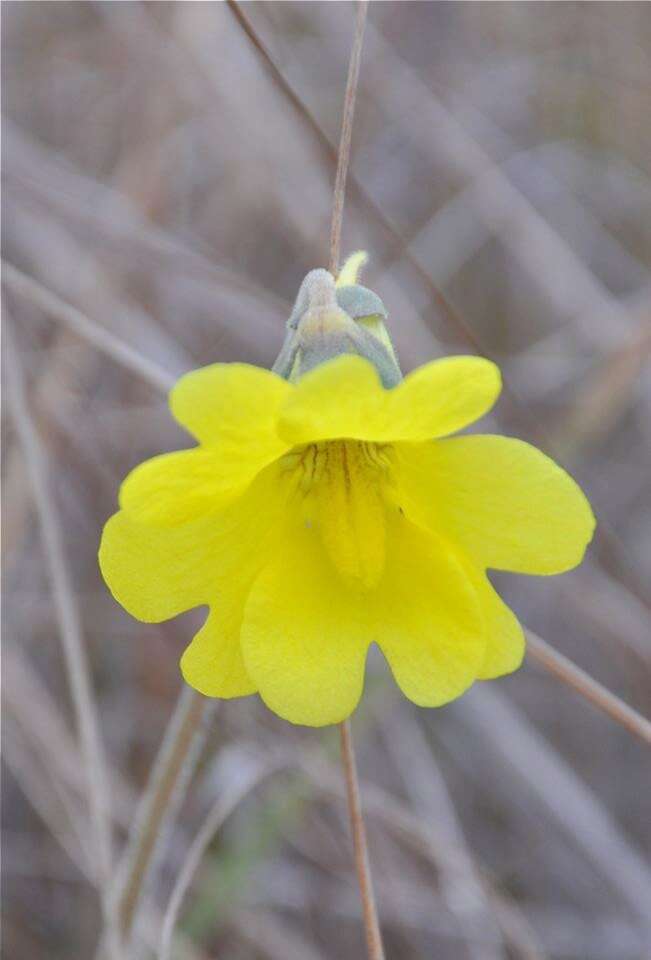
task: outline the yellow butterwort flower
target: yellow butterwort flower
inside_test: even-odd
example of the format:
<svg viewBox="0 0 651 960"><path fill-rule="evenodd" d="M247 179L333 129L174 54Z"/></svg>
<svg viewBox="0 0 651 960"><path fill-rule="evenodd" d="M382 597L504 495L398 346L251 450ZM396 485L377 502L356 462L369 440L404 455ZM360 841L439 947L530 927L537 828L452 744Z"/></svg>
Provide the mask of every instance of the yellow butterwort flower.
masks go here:
<svg viewBox="0 0 651 960"><path fill-rule="evenodd" d="M341 721L353 711L361 696L368 645L377 642L404 694L418 705L434 707L457 697L477 679L493 678L517 669L525 651L521 626L486 578L487 568L534 574L556 574L578 565L595 526L592 511L577 484L549 458L525 442L500 436L450 436L488 412L500 392L500 374L494 363L475 357L453 357L430 362L401 379L380 311L362 316L375 294L355 286L356 266L338 289L325 270L309 275L297 302L281 364L288 378L247 364L215 364L184 375L170 393L172 415L198 440L196 448L158 456L134 469L120 488L120 511L106 523L100 550L101 572L117 600L136 618L156 623L199 605L209 605L208 617L180 660L184 678L206 696L226 698L258 693L273 711L292 722L317 726Z"/></svg>

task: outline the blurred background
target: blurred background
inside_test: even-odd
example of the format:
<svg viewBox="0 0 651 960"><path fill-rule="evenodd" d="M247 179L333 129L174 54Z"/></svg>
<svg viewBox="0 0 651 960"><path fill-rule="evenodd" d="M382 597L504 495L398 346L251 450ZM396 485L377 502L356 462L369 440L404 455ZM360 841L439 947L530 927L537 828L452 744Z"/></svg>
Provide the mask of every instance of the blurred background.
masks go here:
<svg viewBox="0 0 651 960"><path fill-rule="evenodd" d="M101 932L97 859L87 794L87 772L73 704L75 641L85 650L108 769L106 798L117 859L181 689L177 661L202 613L151 626L132 621L111 599L96 569L97 543L124 474L146 457L189 444L165 408L164 382L191 368L224 359L272 365L300 280L326 261L336 149L355 12L350 3L7 2L2 5L4 206L5 312L4 500L3 955L9 960L94 958ZM447 353L483 353L499 362L507 385L495 411L480 426L534 441L566 466L592 498L600 531L581 568L560 578L496 577L496 582L523 622L647 716L651 711L651 376L651 7L644 3L488 3L372 2L362 62L343 238L344 252L363 247L372 257L363 280L385 300L404 370ZM353 722L388 960L640 960L651 956L650 765L645 746L533 663L505 680L480 685L446 709L418 710L401 697L380 657L370 656L366 694ZM337 731L292 728L250 698L217 704L197 734L192 780L168 829L136 928L134 956L153 957L172 888L207 817L206 845L178 913L172 958L346 960L363 956L363 933L342 795Z"/></svg>

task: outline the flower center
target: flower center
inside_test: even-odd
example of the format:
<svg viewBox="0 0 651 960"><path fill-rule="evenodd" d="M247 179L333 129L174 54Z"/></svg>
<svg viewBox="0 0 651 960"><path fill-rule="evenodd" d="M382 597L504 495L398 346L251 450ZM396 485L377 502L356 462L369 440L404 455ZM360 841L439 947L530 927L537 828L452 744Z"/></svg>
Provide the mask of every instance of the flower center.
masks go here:
<svg viewBox="0 0 651 960"><path fill-rule="evenodd" d="M302 495L302 518L306 526L320 536L328 557L339 574L352 585L370 588L376 585L384 569L386 528L386 492L389 481L390 449L387 445L373 444L352 440L332 440L300 447L288 454L286 460L298 482L298 488Z"/></svg>

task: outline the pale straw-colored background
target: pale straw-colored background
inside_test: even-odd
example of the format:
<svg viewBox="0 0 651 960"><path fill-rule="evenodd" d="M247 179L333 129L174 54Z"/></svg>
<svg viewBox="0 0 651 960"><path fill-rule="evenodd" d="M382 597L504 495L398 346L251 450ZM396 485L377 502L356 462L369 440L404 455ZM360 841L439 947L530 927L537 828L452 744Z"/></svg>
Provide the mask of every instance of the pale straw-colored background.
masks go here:
<svg viewBox="0 0 651 960"><path fill-rule="evenodd" d="M196 612L156 627L135 623L112 601L98 574L96 552L102 524L115 507L118 482L139 460L188 443L167 412L163 395L100 338L106 330L171 376L220 359L272 364L297 285L308 270L326 263L334 165L354 11L349 3L246 3L242 7L266 58L226 3L3 3L4 258L40 285L7 286L5 356L13 382L23 373L29 419L36 432L42 513L59 534L67 572L54 585L79 621L110 771L114 845L119 850L180 688L177 659L200 617ZM651 712L651 506L651 334L651 9L647 3L372 3L363 57L343 239L344 250L366 247L373 258L364 280L384 298L405 370L445 353L482 352L500 362L507 389L483 427L532 440L559 459L584 486L602 530L581 568L558 579L501 577L498 582L523 621L643 713ZM533 664L504 681L482 685L446 709L419 711L400 696L379 657L371 657L365 698L354 722L380 910L389 960L541 960L643 960L650 951L650 756L644 745ZM364 951L340 780L336 732L292 728L249 699L218 705L191 789L170 834L147 903L144 940L155 943L170 892L194 836L217 800L234 807L207 850L183 906L173 956L207 960L354 960ZM85 960L95 955L101 915L91 879L97 862L62 638L30 469L9 402L4 421L4 505L3 956L10 960ZM44 287L92 322L75 333L66 312L38 301ZM283 754L289 765L263 779L269 757Z"/></svg>

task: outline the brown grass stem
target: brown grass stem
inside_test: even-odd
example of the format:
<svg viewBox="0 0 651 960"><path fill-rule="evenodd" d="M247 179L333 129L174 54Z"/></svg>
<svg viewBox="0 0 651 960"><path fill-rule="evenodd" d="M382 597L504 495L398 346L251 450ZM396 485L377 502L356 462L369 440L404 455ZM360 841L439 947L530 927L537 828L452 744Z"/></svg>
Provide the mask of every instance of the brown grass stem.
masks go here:
<svg viewBox="0 0 651 960"><path fill-rule="evenodd" d="M203 740L201 733L205 728L211 702L184 685L158 752L146 789L141 800L120 866L114 895L117 902L121 929L126 943L132 931L142 893L164 835L183 798L186 787L195 768Z"/></svg>
<svg viewBox="0 0 651 960"><path fill-rule="evenodd" d="M375 901L361 801L350 721L345 719L340 726L342 756L346 785L346 792L354 851L355 864L362 905L368 956L370 960L384 960L384 951ZM358 84L364 34L368 9L368 0L358 0L356 23L348 71L334 189L329 254L329 270L335 277L339 266L343 213L357 88Z"/></svg>
<svg viewBox="0 0 651 960"><path fill-rule="evenodd" d="M350 721L346 719L340 726L342 757L345 775L347 800L351 830L353 840L356 869L362 904L368 956L370 960L384 960L384 952L374 895L365 828L362 811L359 784Z"/></svg>
<svg viewBox="0 0 651 960"><path fill-rule="evenodd" d="M5 322L3 330L4 336L5 379L8 401L18 438L24 454L34 495L53 594L65 665L72 698L85 773L97 867L96 878L105 923L107 948L111 959L118 960L122 956L118 924L109 889L112 870L112 836L107 769L80 618L64 548L62 532L48 486L48 467L38 435L29 413L22 368L10 323Z"/></svg>
<svg viewBox="0 0 651 960"><path fill-rule="evenodd" d="M545 669L622 726L648 744L651 744L651 722L593 678L569 659L554 649L540 637L528 630L526 631L529 656L542 665Z"/></svg>
<svg viewBox="0 0 651 960"><path fill-rule="evenodd" d="M335 276L338 270L340 255L341 236L346 185L349 163L354 114L364 35L368 9L368 0L358 0L355 31L351 53L344 101L343 114L334 190L329 255L329 270Z"/></svg>

